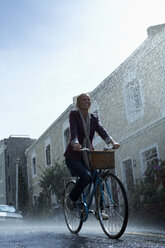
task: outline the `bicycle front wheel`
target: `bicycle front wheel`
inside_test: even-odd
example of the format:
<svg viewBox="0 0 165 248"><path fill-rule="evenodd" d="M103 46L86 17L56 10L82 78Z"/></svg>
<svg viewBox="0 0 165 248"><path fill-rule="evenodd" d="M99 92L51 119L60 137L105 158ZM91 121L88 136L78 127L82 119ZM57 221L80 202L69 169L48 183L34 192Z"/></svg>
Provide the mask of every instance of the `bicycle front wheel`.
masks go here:
<svg viewBox="0 0 165 248"><path fill-rule="evenodd" d="M102 228L105 234L109 237L115 239L119 238L124 232L126 228L128 219L128 202L126 192L124 187L122 183L119 179L118 177L111 173L106 173L106 172L102 174L101 178L101 182L102 186L98 188L96 198L96 208L97 212L100 222Z"/></svg>
<svg viewBox="0 0 165 248"><path fill-rule="evenodd" d="M74 181L76 180L71 180L66 184L65 189L63 202L64 208L64 215L66 223L67 226L71 233L77 234L81 229L83 223L80 217L81 215L80 211L73 209L74 210L68 209L67 203L67 199L69 195L70 192L74 186L76 182Z"/></svg>

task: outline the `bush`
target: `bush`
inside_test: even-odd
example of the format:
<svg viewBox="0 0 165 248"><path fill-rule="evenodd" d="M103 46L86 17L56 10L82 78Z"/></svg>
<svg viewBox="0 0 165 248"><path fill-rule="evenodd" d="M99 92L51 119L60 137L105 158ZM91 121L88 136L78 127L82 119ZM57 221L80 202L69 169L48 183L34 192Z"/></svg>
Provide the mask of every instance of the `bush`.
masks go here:
<svg viewBox="0 0 165 248"><path fill-rule="evenodd" d="M58 205L62 203L62 199L64 188L64 182L70 175L69 171L63 162L63 164L54 163L54 165L45 169L42 174L41 177L40 182L40 186L42 190L42 191L37 199L36 205L35 208L36 210L34 211L35 215L39 215L39 216L52 213L53 205L52 206L52 201L51 197L54 193L57 198Z"/></svg>
<svg viewBox="0 0 165 248"><path fill-rule="evenodd" d="M41 187L43 192L49 194L50 192L53 194L55 194L58 200L61 200L62 195L64 188L64 182L69 176L69 172L67 168L64 164L61 165L57 163L55 163L54 166L52 166L48 168L46 168L41 177L40 184Z"/></svg>

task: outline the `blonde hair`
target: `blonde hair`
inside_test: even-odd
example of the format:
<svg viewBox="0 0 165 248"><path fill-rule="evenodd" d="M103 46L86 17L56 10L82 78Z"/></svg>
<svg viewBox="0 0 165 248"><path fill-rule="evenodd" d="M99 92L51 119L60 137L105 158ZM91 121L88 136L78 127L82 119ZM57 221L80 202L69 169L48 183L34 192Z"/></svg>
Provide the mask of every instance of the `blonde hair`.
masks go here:
<svg viewBox="0 0 165 248"><path fill-rule="evenodd" d="M77 96L76 107L79 111L80 108L79 107L81 99L84 95L86 95L90 97L88 93L83 93Z"/></svg>

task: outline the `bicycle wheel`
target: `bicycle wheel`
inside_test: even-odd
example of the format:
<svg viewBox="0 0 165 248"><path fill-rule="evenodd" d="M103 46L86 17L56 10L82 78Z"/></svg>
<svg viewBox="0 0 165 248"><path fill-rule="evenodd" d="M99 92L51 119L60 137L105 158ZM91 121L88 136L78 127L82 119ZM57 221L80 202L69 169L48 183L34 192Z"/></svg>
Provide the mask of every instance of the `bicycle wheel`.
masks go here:
<svg viewBox="0 0 165 248"><path fill-rule="evenodd" d="M77 234L81 229L83 223L80 217L81 215L80 211L77 209L69 210L67 206L67 197L68 197L70 192L74 186L76 182L74 181L76 180L71 180L66 184L65 188L63 204L64 206L64 215L66 223L67 226L71 233Z"/></svg>
<svg viewBox="0 0 165 248"><path fill-rule="evenodd" d="M102 228L105 234L109 237L115 239L119 238L124 232L126 228L128 219L128 202L126 192L124 187L122 183L118 178L118 177L111 173L105 173L107 172L103 173L101 177L102 185L102 191L99 186L97 191L96 198L96 209L99 219Z"/></svg>

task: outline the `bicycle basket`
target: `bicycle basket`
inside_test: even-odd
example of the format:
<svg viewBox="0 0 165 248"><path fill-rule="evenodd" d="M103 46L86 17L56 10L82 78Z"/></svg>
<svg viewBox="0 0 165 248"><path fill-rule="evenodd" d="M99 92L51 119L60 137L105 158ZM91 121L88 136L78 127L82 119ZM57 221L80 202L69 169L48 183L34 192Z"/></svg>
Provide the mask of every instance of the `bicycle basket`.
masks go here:
<svg viewBox="0 0 165 248"><path fill-rule="evenodd" d="M90 151L89 153L88 151L89 162L90 160L90 165L91 169L114 169L115 167L114 151Z"/></svg>

